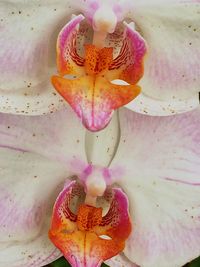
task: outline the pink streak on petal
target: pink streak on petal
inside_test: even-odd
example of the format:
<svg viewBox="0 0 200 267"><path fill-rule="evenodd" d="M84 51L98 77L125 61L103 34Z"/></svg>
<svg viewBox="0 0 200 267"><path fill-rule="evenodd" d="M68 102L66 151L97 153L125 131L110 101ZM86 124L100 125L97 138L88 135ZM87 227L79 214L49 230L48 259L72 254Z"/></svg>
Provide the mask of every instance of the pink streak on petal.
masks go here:
<svg viewBox="0 0 200 267"><path fill-rule="evenodd" d="M75 40L77 32L77 27L79 24L84 18L84 16L83 15L79 15L74 18L68 23L66 24L59 34L57 42L57 58L58 72L62 74L69 73L72 71L72 67L70 63L71 57L70 52L72 43Z"/></svg>
<svg viewBox="0 0 200 267"><path fill-rule="evenodd" d="M152 58L155 58L154 64L153 64L152 68L146 68L146 72L145 75L148 75L155 78L154 79L155 86L160 86L158 85L162 84L163 91L169 83L169 81L178 89L180 85L184 85L186 80L188 76L192 78L198 77L200 73L199 70L199 62L195 61L189 64L190 58L188 60L188 64L182 65L177 66L177 59L175 58L170 58L166 55L156 50L156 47L152 53ZM193 55L198 54L198 51L193 49ZM158 56L162 54L162 55L159 59Z"/></svg>
<svg viewBox="0 0 200 267"><path fill-rule="evenodd" d="M121 133L121 142L111 166L115 163L123 165L127 172L120 184L128 195L131 203L131 213L135 221L135 230L127 242L125 253L131 260L142 266L163 266L162 263L166 266L182 266L187 262L199 255L200 235L200 185L200 110L199 108L194 111L171 117L153 117L137 114L124 109L120 111ZM165 179L170 177L170 181Z"/></svg>
<svg viewBox="0 0 200 267"><path fill-rule="evenodd" d="M42 223L46 206L45 203L31 203L31 207L24 207L23 203L22 203L21 199L16 197L16 192L13 192L13 195L6 191L6 189L0 188L1 195L0 206L0 215L1 213L0 221L0 225L5 225L0 230L1 237L1 241L8 241L12 240L12 234L16 240L17 233L18 231L18 242L20 239L20 234L22 230L24 235L26 233L30 239L32 235L34 238Z"/></svg>
<svg viewBox="0 0 200 267"><path fill-rule="evenodd" d="M147 51L147 46L146 42L139 32L137 31L133 28L134 26L130 23L131 24L124 23L126 27L126 29L125 34L126 38L130 39L131 42L134 47L132 47L133 51L134 58L135 64L138 64L139 61L139 64L146 53Z"/></svg>
<svg viewBox="0 0 200 267"><path fill-rule="evenodd" d="M147 46L146 42L142 36L134 29L134 24L132 23L128 24L124 22L125 26L124 38L122 46L119 54L113 61L109 68L112 72L116 72L115 76L117 76L113 79L121 79L131 84L137 84L138 82L142 77L144 73L144 68L143 64L144 58L147 52ZM116 42L120 40L116 39ZM117 71L120 70L120 72Z"/></svg>
<svg viewBox="0 0 200 267"><path fill-rule="evenodd" d="M162 178L169 181L178 182L176 183L181 183L194 186L200 186L200 183L189 182L182 180L172 178L168 177L166 177Z"/></svg>
<svg viewBox="0 0 200 267"><path fill-rule="evenodd" d="M7 145L0 144L1 149L2 148L6 148L14 150L25 153L26 152L30 152L27 150L16 147Z"/></svg>

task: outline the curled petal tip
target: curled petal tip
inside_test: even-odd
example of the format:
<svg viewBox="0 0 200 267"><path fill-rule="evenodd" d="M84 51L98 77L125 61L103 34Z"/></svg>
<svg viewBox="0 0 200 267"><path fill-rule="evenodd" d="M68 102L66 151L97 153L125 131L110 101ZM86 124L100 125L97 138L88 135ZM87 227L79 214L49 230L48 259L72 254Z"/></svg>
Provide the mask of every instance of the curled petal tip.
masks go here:
<svg viewBox="0 0 200 267"><path fill-rule="evenodd" d="M111 119L113 114L114 110L128 103L133 99L138 96L141 90L139 86L135 85L119 85L113 84L108 81L102 77L97 78L95 82L90 76L86 76L79 79L72 80L63 78L58 76L52 76L52 83L56 89L70 105L79 117L86 128L91 131L97 131L101 130L107 126Z"/></svg>

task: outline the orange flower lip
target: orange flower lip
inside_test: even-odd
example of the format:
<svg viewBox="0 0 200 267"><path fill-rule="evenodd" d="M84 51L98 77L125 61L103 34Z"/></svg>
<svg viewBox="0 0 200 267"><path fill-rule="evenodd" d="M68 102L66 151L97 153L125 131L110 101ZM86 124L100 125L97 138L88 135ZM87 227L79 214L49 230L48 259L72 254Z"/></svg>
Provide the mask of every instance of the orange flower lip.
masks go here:
<svg viewBox="0 0 200 267"><path fill-rule="evenodd" d="M85 31L78 28L79 24L84 18L81 14L72 19L60 32L57 43L57 62L59 76L52 76L52 83L56 89L70 105L82 121L86 128L92 131L98 131L104 128L109 122L114 111L120 107L128 103L136 97L140 93L141 89L137 84L143 75L143 59L146 52L146 45L144 39L129 25L125 23L125 34L119 54L113 59L114 47L108 47L98 48L94 45L90 44L84 45L84 57L80 56L77 50L78 42L85 37ZM114 80L122 80L126 82L126 85L113 83ZM63 76L68 75L75 77L73 79ZM115 35L111 34L113 40Z"/></svg>
<svg viewBox="0 0 200 267"><path fill-rule="evenodd" d="M102 215L103 211L102 207L94 207L84 204L78 205L78 209L77 214L71 211L77 198L80 199L84 193L83 188L77 183L73 181L65 187L58 197L55 204L52 219L51 228L49 232L49 236L52 242L61 250L63 254L72 266L89 267L99 267L103 261L116 255L124 249L125 241L131 233L131 224L128 211L128 201L126 196L121 189L115 188L110 191L105 191L104 199L111 205L106 215Z"/></svg>
<svg viewBox="0 0 200 267"><path fill-rule="evenodd" d="M102 208L98 208L87 205L83 205L83 204L79 206L79 207L77 219L77 226L80 231L92 231L94 227L100 225L100 224L102 220Z"/></svg>

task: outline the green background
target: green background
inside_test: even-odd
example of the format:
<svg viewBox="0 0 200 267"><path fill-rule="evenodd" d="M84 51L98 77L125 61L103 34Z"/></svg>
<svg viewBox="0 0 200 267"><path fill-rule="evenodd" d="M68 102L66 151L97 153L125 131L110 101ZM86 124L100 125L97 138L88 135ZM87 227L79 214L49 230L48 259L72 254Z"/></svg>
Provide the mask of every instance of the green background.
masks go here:
<svg viewBox="0 0 200 267"><path fill-rule="evenodd" d="M59 259L53 263L50 264L45 267L71 267L71 266L63 257ZM190 263L184 266L187 267L200 267L200 257ZM102 267L107 267L107 265L103 264Z"/></svg>

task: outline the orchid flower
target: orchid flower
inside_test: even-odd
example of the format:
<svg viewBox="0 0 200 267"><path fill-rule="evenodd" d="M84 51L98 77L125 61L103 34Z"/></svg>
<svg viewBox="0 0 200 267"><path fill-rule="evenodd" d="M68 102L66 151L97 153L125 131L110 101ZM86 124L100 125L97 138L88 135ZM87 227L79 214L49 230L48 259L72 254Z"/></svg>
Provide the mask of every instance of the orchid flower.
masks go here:
<svg viewBox="0 0 200 267"><path fill-rule="evenodd" d="M1 179L1 198L0 205L2 217L0 226L1 236L0 266L23 267L44 265L59 257L61 252L73 266L100 266L105 259L112 266L130 266L165 267L180 266L196 257L200 254L199 219L200 184L199 179L199 127L200 111L198 105L199 78L198 31L200 6L198 1L169 1L166 6L162 0L136 3L130 8L129 1L80 1L78 6L61 1L44 3L30 2L2 3L2 36L1 85L2 111L9 113L41 116L23 116L0 114ZM62 99L55 92L49 82L49 75L53 72L52 82L56 89L68 102L88 129L94 131L105 129L96 134L87 131ZM74 16L64 27L62 21L66 20L66 9L69 14L82 12L87 20L88 26L82 25L83 15ZM85 51L81 57L81 38L90 38L89 30L93 31L93 43L84 45ZM49 45L56 43L57 38L57 58L58 76L56 74L54 49ZM167 115L191 110L196 107L196 110L170 117L154 117L150 115ZM114 113L114 110L129 102L139 94L142 88L142 94L126 107ZM133 22L121 24L125 17ZM106 42L114 42L115 46L107 47ZM144 63L143 59L148 47L148 54ZM126 47L128 57L122 53ZM55 249L49 238L59 249ZM161 34L166 35L166 41ZM44 115L49 112L54 114Z"/></svg>
<svg viewBox="0 0 200 267"><path fill-rule="evenodd" d="M79 22L84 17L78 15L83 13L88 23L88 31L98 31L98 22L102 22L100 14L108 14L104 19L108 18L112 20L108 25L108 36L106 40L110 41L109 37L114 38L116 50L120 50L123 37L117 27L114 32L116 22L121 25L135 35L138 35L139 40L145 40L147 51L144 62L144 72L139 76L138 85L141 89L141 94L135 99L129 103L127 107L132 110L140 113L152 115L169 115L190 110L198 106L199 78L199 18L199 0L146 0L134 1L124 0L116 1L112 0L104 1L96 0L78 1L62 0L36 1L38 0L28 1L16 0L18 1L2 1L0 10L1 14L0 63L0 94L1 100L0 111L14 114L37 115L53 112L60 109L66 103L56 93L50 82L50 77L57 74L56 57L56 42L66 24L70 23L71 15L75 14L79 16ZM95 34L101 39L101 35ZM83 24L82 29L86 29ZM76 71L81 71L76 67ZM119 38L115 37L118 33ZM107 2L107 8L104 7Z"/></svg>
<svg viewBox="0 0 200 267"><path fill-rule="evenodd" d="M135 85L143 74L143 58L146 52L145 40L130 26L126 23L126 28L123 40L119 54L113 58L114 50L114 45L118 48L120 40L119 35L123 36L121 32L113 29L112 20L109 24L109 13L107 20L98 16L98 11L96 11L92 23L99 26L100 30L94 32L92 44L84 44L85 50L84 57L78 56L77 47L83 46L82 41L87 38L87 26L76 28L84 18L82 15L77 16L69 23L64 27L59 35L57 47L58 53L58 67L60 76L52 76L52 82L57 90L68 102L72 107L88 129L92 131L97 131L107 126L110 120L114 110L129 102L137 96L140 92L140 87ZM110 27L114 33L109 36L108 40L104 39ZM118 79L126 83L125 85L112 83ZM100 15L105 13L104 8L99 8ZM73 75L73 79L62 77L65 75ZM109 43L110 47L104 47L107 40ZM127 82L131 82L130 86Z"/></svg>
<svg viewBox="0 0 200 267"><path fill-rule="evenodd" d="M51 238L73 266L99 266L100 262L104 260L111 266L158 266L167 267L180 266L196 257L200 254L200 220L199 216L200 188L200 159L199 155L200 147L200 109L173 116L163 117L154 117L135 113L126 109L121 109L118 115L116 114L106 129L94 135L86 131L81 125L74 113L69 108L65 108L53 114L33 117L1 114L0 138L1 193L0 207L1 211L0 227L1 235L0 266L21 267L38 267L53 261L61 255L48 238L48 232L50 227ZM83 246L80 228L75 227L77 222L77 208L84 204L85 195L87 192L88 200L98 194L96 208L103 208L104 213L110 209L108 191L101 196L105 183L109 192L115 196L115 203L125 206L123 212L117 209L112 213L108 211L107 221L113 223L121 219L128 222L128 215L132 223L131 233L126 240L127 234L123 223L118 224L117 232L111 237L113 227L98 225L91 232L87 229L86 247ZM122 248L126 238L125 246L115 259L107 259L121 249L112 246L106 247L117 241ZM54 203L54 213L51 227L50 222ZM80 212L79 224L85 218ZM92 241L96 240L96 248L90 246ZM96 220L102 219L96 212ZM85 257L83 263L83 255L85 251Z"/></svg>

